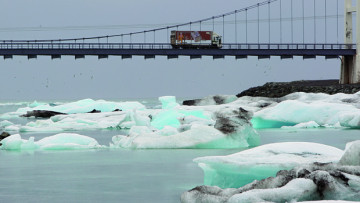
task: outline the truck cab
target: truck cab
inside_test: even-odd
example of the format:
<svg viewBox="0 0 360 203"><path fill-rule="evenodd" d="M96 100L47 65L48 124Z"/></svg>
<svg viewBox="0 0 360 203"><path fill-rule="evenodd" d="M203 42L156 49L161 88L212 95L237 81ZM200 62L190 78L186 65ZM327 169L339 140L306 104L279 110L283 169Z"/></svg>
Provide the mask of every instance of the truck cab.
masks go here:
<svg viewBox="0 0 360 203"><path fill-rule="evenodd" d="M213 46L217 46L215 47L220 48L222 47L222 37L214 32L212 36L212 42L211 42Z"/></svg>

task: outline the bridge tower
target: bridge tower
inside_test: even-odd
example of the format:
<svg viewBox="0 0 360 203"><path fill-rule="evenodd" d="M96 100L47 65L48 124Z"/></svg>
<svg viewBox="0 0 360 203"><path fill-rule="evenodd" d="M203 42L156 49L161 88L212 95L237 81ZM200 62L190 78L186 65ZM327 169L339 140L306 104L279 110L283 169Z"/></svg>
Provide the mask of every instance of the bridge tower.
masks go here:
<svg viewBox="0 0 360 203"><path fill-rule="evenodd" d="M352 0L345 0L344 13L345 33L344 31L345 37L345 44L349 44L348 49L352 48L353 40L353 17L352 13L356 11L356 55L352 56L343 56L342 59L341 69L340 84L353 84L360 83L360 0L356 0L356 6L352 6Z"/></svg>

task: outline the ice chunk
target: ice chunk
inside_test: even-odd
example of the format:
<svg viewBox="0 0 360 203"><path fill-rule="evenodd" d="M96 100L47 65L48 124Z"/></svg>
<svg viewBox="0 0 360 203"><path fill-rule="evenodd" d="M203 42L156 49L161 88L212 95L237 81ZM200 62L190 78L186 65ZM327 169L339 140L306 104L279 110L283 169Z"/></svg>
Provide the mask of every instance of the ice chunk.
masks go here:
<svg viewBox="0 0 360 203"><path fill-rule="evenodd" d="M347 143L345 152L343 156L341 158L339 162L339 164L346 165L360 166L360 140L352 142L348 143Z"/></svg>
<svg viewBox="0 0 360 203"><path fill-rule="evenodd" d="M353 128L360 128L360 115L359 111L355 111L353 112L346 112L339 115L339 122L341 126Z"/></svg>
<svg viewBox="0 0 360 203"><path fill-rule="evenodd" d="M294 126L286 126L280 127L284 129L299 128L317 128L321 126L314 121L308 121L310 122L300 123Z"/></svg>
<svg viewBox="0 0 360 203"><path fill-rule="evenodd" d="M16 135L12 135L0 141L1 144L0 149L9 150L20 150L24 148L25 149L34 149L38 148L38 146L34 144L34 140L35 139L31 138L28 140L23 140L19 134L14 134Z"/></svg>
<svg viewBox="0 0 360 203"><path fill-rule="evenodd" d="M162 109L173 109L174 107L178 107L179 105L180 104L176 103L176 97L172 96L162 96L164 97L159 97L159 100L162 104Z"/></svg>
<svg viewBox="0 0 360 203"><path fill-rule="evenodd" d="M58 134L53 136L47 137L35 142L33 137L30 137L29 140L22 139L20 134L12 135L0 141L1 144L0 149L7 150L35 150L39 149L44 150L57 150L80 149L88 149L103 148L103 146L99 145L95 139L85 136L77 134L69 133Z"/></svg>
<svg viewBox="0 0 360 203"><path fill-rule="evenodd" d="M304 123L308 122L313 121L320 125L335 125L340 121L339 116L345 113L355 113L360 114L360 110L353 106L348 104L342 104L330 103L321 101L317 101L309 103L305 103L300 101L292 100L287 100L280 103L275 106L264 109L259 111L254 114L252 121L254 128L260 129L261 128L276 128L284 126L293 126L300 123Z"/></svg>
<svg viewBox="0 0 360 203"><path fill-rule="evenodd" d="M129 136L114 136L112 146L116 147L127 148L147 149L160 148L244 148L249 146L246 141L242 142L230 136L227 136L216 129L212 127L208 126L193 124L190 130L184 132L173 134L176 131L169 133L163 133L167 130L157 131L153 132L149 129L145 127L140 128L137 126L132 127L130 131Z"/></svg>
<svg viewBox="0 0 360 203"><path fill-rule="evenodd" d="M3 120L5 121L1 121L0 124L0 128L3 128L8 126L15 125L13 123L7 120Z"/></svg>
<svg viewBox="0 0 360 203"><path fill-rule="evenodd" d="M155 115L154 116L153 120L151 122L151 126L161 130L162 129L166 126L169 126L177 128L181 126L180 120L181 122L181 120L185 122L191 123L195 121L200 121L196 123L212 123L213 121L205 115L204 111L198 110L186 111L188 110L177 110L174 109L170 110L164 110ZM208 122L204 121L208 119ZM185 120L187 117L186 121Z"/></svg>
<svg viewBox="0 0 360 203"><path fill-rule="evenodd" d="M215 186L198 186L182 194L181 198L181 202L185 203L196 202L226 202L230 203L275 202L301 202L307 200L360 200L360 179L359 174L360 168L352 166L343 166L335 164L326 164L314 163L308 165L300 166L288 171L283 170L278 172L275 177L270 177L259 181L255 181L240 188L232 188L222 189Z"/></svg>
<svg viewBox="0 0 360 203"><path fill-rule="evenodd" d="M35 101L29 104L28 107L32 108L42 105L46 105L46 103L38 103L35 99Z"/></svg>
<svg viewBox="0 0 360 203"><path fill-rule="evenodd" d="M43 120L37 120L33 122L30 122L25 125L20 127L20 132L59 132L73 130L71 131L78 130L86 130L103 129L107 129L118 128L125 120L128 114L129 113L123 112L108 112L106 113L98 113L94 114L90 113L80 114L60 115L54 116L49 119ZM137 119L139 120L143 117L138 116Z"/></svg>
<svg viewBox="0 0 360 203"><path fill-rule="evenodd" d="M44 138L35 143L40 146L41 149L46 150L58 150L77 149L86 149L101 148L101 147L95 139L82 135L71 133L63 133Z"/></svg>
<svg viewBox="0 0 360 203"><path fill-rule="evenodd" d="M303 200L311 200L314 193L316 193L317 188L313 181L308 179L299 178L291 181L283 187L271 189L264 189L252 190L239 194L233 196L227 201L230 203L243 203L264 202L290 202L294 200L302 201Z"/></svg>
<svg viewBox="0 0 360 203"><path fill-rule="evenodd" d="M19 132L21 127L21 125L11 125L6 127L5 126L4 131L11 132Z"/></svg>
<svg viewBox="0 0 360 203"><path fill-rule="evenodd" d="M6 119L16 117L25 114L29 111L40 110L50 111L68 114L83 113L87 113L93 111L94 109L101 112L111 112L117 110L127 111L135 109L142 110L146 109L144 105L138 102L114 102L102 100L83 99L75 102L66 103L54 106L50 104L44 104L34 105L34 108L29 107L19 108L16 112L12 112L1 115L1 118Z"/></svg>
<svg viewBox="0 0 360 203"><path fill-rule="evenodd" d="M329 162L337 162L343 154L342 150L329 146L315 143L295 142L290 142L286 143L281 143L269 144L258 147L227 156L221 156L205 157L194 159L194 161L204 170L204 185L215 185L222 188L235 187L239 187L249 183L255 180L260 180L270 176L274 176L279 170L290 169L296 166L316 162L328 163Z"/></svg>

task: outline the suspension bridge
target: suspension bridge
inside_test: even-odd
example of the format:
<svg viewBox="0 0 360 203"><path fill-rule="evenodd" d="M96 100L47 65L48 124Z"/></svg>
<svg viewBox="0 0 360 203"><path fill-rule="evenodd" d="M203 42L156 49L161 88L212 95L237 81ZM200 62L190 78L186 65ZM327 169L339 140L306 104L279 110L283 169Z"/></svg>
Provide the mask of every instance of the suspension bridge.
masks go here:
<svg viewBox="0 0 360 203"><path fill-rule="evenodd" d="M76 59L83 58L87 55L97 56L99 59L108 58L109 55L120 56L125 59L143 55L146 60L160 56L166 56L169 60L183 56L188 56L192 59L198 59L204 56L210 56L214 59L223 59L226 55L241 59L256 55L260 59L268 59L272 56L279 56L283 59L288 59L297 56L301 56L305 59L323 56L327 59L336 58L341 58L342 62L341 69L340 83L344 84L353 83L360 83L360 59L359 55L360 45L360 26L356 26L356 40L353 39L353 25L360 23L360 0L354 6L352 0L267 0L247 7L204 19L180 24L170 25L152 29L113 35L109 35L90 37L59 39L13 40L0 40L0 54L6 59L11 59L15 55L21 55L26 56L30 59L37 58L38 55L47 55L54 59L60 58L64 55L73 55ZM221 46L212 48L190 47L182 47L174 48L169 35L170 31L207 31L216 32L223 37ZM357 20L353 22L354 12ZM190 44L196 42L191 39ZM149 41L149 36L153 38Z"/></svg>

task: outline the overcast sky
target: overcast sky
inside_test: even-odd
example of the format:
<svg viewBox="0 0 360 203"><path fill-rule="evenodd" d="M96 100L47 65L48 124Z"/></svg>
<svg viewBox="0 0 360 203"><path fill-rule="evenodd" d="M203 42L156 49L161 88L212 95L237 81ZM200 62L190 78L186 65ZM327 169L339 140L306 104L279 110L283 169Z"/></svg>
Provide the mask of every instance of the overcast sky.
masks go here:
<svg viewBox="0 0 360 203"><path fill-rule="evenodd" d="M24 56L14 56L13 60L6 60L0 59L0 101L23 100L29 101L36 100L71 100L87 98L102 99L152 98L166 95L193 98L217 94L236 94L247 88L273 81L310 80L319 79L338 79L340 71L340 59L326 60L322 56L316 59L304 60L300 57L296 57L292 60L281 60L277 57L273 57L269 60L258 60L255 56L242 60L235 60L233 56L218 60L214 60L210 57L192 60L184 56L174 60L167 60L166 57L157 56L156 59L145 60L140 56L125 60L117 56L111 56L107 59L99 60L94 56L87 56L86 59L75 60L73 56L63 56L62 59L52 60L47 56L40 56L36 59L29 60ZM261 1L249 0L228 0L224 1L206 0L184 0L180 1L160 0L66 0L59 1L39 0L0 0L1 9L0 16L0 40L13 39L48 39L82 37L126 33L176 23L181 23L205 18L248 6ZM327 20L327 41L335 43L343 38L343 19L339 20L341 30L337 31L338 21L334 17ZM305 42L313 43L313 21L310 17L306 22ZM277 43L280 39L279 22L275 20L271 24L271 40ZM295 21L294 26L295 32L294 37L296 42L302 43L302 21ZM323 19L319 18L317 22L317 41L322 42L325 37ZM226 26L225 43L233 40L234 26L230 18ZM254 42L257 38L257 24L250 22L248 35L250 41ZM268 30L266 22L262 20L260 41L264 43L268 43ZM327 15L336 15L336 0L328 0ZM287 41L291 40L289 32L290 21L284 20L283 40ZM240 22L238 26L238 42L243 42L245 34L244 29L245 24ZM305 17L313 12L312 0L305 0ZM293 17L302 16L299 1L295 1ZM322 1L317 0L318 16L324 16L324 7ZM156 42L167 42L166 32L156 35ZM270 15L274 19L278 19L279 11L275 4ZM291 0L283 0L285 9L283 18L291 17L286 6ZM216 24L215 31L222 36L222 24ZM265 18L268 14L265 6L261 11L261 18ZM149 33L146 38L150 43L154 38ZM212 29L212 25L203 25L203 29ZM244 18L244 14L238 14L239 22ZM249 13L249 18L253 18L257 13ZM342 16L342 4L338 9ZM120 42L119 37L111 42ZM139 38L143 40L143 34Z"/></svg>

